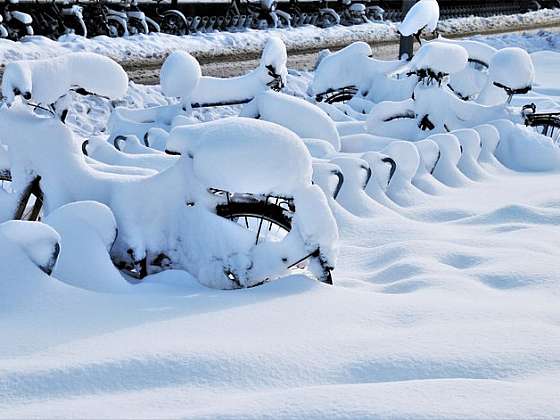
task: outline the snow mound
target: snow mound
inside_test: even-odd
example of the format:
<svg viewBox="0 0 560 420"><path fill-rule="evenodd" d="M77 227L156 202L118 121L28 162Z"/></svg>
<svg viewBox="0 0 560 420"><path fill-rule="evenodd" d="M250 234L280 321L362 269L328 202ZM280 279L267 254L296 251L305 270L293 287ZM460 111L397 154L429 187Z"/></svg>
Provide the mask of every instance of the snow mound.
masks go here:
<svg viewBox="0 0 560 420"><path fill-rule="evenodd" d="M396 182L403 181L410 182L416 173L420 163L420 156L417 148L413 143L402 141L396 141L389 144L382 152L394 159L397 164L397 168L395 173L391 182Z"/></svg>
<svg viewBox="0 0 560 420"><path fill-rule="evenodd" d="M433 175L444 184L451 187L459 187L464 186L468 179L458 170L457 166L461 158L461 145L458 138L451 134L438 134L428 137L432 140L437 143L440 153L440 157L434 170Z"/></svg>
<svg viewBox="0 0 560 420"><path fill-rule="evenodd" d="M270 122L238 117L232 117L205 123L178 127L172 130L167 142L167 150L193 157L195 175L207 186L232 192L275 194L292 194L295 189L310 184L312 172L311 157L305 145L298 136L288 129Z"/></svg>
<svg viewBox="0 0 560 420"><path fill-rule="evenodd" d="M0 236L6 240L19 247L25 252L32 262L38 266L42 271L49 275L51 274L59 256L60 248L60 235L52 228L43 223L11 220L4 223L0 224Z"/></svg>
<svg viewBox="0 0 560 420"><path fill-rule="evenodd" d="M337 52L322 56L314 73L314 77L309 89L309 91L312 95L316 95L349 86L354 86L363 91L371 90L375 92L379 87L378 85L385 84L388 80L386 75L396 70L404 64L399 60L378 60L372 57L372 51L370 46L363 42L355 42ZM372 89L371 85L375 85Z"/></svg>
<svg viewBox="0 0 560 420"><path fill-rule="evenodd" d="M61 235L61 252L53 274L58 279L68 284L85 289L103 292L117 292L122 291L126 288L127 284L111 261L109 254L117 235L117 224L113 213L106 205L91 201L82 201L68 204L56 209L45 219L45 223L52 227ZM95 269L90 269L83 267L87 261L87 267L95 267Z"/></svg>
<svg viewBox="0 0 560 420"><path fill-rule="evenodd" d="M411 71L430 70L436 73L440 73L448 75L462 71L467 65L469 57L467 50L459 45L437 41L433 41L423 45L411 61L410 66Z"/></svg>
<svg viewBox="0 0 560 420"><path fill-rule="evenodd" d="M295 220L297 228L305 243L312 249L321 246L322 258L328 260L333 267L338 255L338 249L337 245L339 237L338 226L329 206L325 195L319 186L315 185L310 185L297 189L294 193L294 198L297 208L295 215Z"/></svg>
<svg viewBox="0 0 560 420"><path fill-rule="evenodd" d="M420 0L409 10L403 21L399 26L399 32L404 36L409 36L414 35L421 31L422 29L427 28L430 32L434 32L438 23L440 14L439 3L435 0Z"/></svg>
<svg viewBox="0 0 560 420"><path fill-rule="evenodd" d="M468 52L469 60L478 62L487 67L489 66L491 61L493 57L498 51L497 49L487 44L473 40L455 39L449 39L440 37L434 42L447 43L458 45L462 47Z"/></svg>
<svg viewBox="0 0 560 420"><path fill-rule="evenodd" d="M180 98L184 101L190 99L192 93L198 84L202 75L200 66L197 60L187 52L181 51L177 51L170 54L162 65L160 72L160 81L162 92L167 96Z"/></svg>
<svg viewBox="0 0 560 420"><path fill-rule="evenodd" d="M312 138L325 140L331 144L336 151L340 150L340 140L338 132L333 121L322 109L303 99L281 93L271 91L267 91L257 96L252 103L248 104L240 114L242 116L252 116L281 125L293 131L303 138Z"/></svg>
<svg viewBox="0 0 560 420"><path fill-rule="evenodd" d="M116 99L124 96L128 88L128 76L120 65L108 57L92 53L72 53L55 58L42 60L12 62L7 65L2 78L2 94L11 103L17 95L21 95L38 103L49 104L56 102L59 98L67 93L70 89L78 87L95 94L107 97L111 99Z"/></svg>
<svg viewBox="0 0 560 420"><path fill-rule="evenodd" d="M523 49L515 47L510 47L498 51L493 57L490 63L489 74L489 79L494 82L515 90L520 89L529 88L533 85L535 77L535 69L530 55Z"/></svg>
<svg viewBox="0 0 560 420"><path fill-rule="evenodd" d="M364 42L355 42L338 51L324 56L318 64L314 74L314 78L311 87L311 91L315 94L326 92L333 88L333 86L349 86L356 85L360 82L359 71L359 63L372 54L371 46Z"/></svg>

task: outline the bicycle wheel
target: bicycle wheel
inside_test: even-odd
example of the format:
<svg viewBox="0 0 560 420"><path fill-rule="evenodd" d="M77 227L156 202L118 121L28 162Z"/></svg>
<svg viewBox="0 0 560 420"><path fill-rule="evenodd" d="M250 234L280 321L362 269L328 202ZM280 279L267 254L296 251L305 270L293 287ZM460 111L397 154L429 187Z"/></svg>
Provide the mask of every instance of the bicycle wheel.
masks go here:
<svg viewBox="0 0 560 420"><path fill-rule="evenodd" d="M123 37L127 32L127 28L118 20L109 16L107 19L108 32L108 36L114 38L119 37Z"/></svg>
<svg viewBox="0 0 560 420"><path fill-rule="evenodd" d="M228 200L227 204L220 205L215 209L218 215L238 224L244 228L254 233L255 246L264 242L280 242L287 236L292 229L292 221L295 210L292 203L288 200L280 198L267 198L263 200L256 200L238 201ZM322 268L322 274L319 280L327 284L333 284L331 270L323 264L320 258L320 250L318 249L308 254L302 255L293 261L283 260L288 270L305 269L308 263L319 264ZM229 277L235 284L236 280L233 274L228 274ZM250 287L259 285L267 281L266 280Z"/></svg>
<svg viewBox="0 0 560 420"><path fill-rule="evenodd" d="M321 13L315 25L321 28L326 28L334 26L338 23L336 16L330 13Z"/></svg>
<svg viewBox="0 0 560 420"><path fill-rule="evenodd" d="M40 185L40 177L36 177L33 181L30 182L20 195L18 203L13 216L14 220L38 221L41 220L43 201L43 194ZM10 194L14 194L15 193L12 187L12 179L10 171L0 170L0 189Z"/></svg>
<svg viewBox="0 0 560 420"><path fill-rule="evenodd" d="M174 35L180 36L188 34L188 26L186 20L179 14L172 11L164 13L161 21L160 28L161 32L169 34Z"/></svg>
<svg viewBox="0 0 560 420"><path fill-rule="evenodd" d="M129 19L128 24L128 31L130 35L144 34L148 33L145 26L143 24L140 20L134 19Z"/></svg>

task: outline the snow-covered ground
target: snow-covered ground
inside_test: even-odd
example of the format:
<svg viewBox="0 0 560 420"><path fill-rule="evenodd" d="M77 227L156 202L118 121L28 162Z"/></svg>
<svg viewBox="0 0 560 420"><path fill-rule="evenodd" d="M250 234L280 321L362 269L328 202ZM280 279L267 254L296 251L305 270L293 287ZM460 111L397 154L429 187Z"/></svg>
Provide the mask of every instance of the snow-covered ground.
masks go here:
<svg viewBox="0 0 560 420"><path fill-rule="evenodd" d="M473 36L471 39L483 42L496 48L515 47L520 47L531 53L542 51L560 51L560 37L557 31L539 30L541 31L531 32L486 36Z"/></svg>
<svg viewBox="0 0 560 420"><path fill-rule="evenodd" d="M205 418L556 418L560 416L560 204L556 186L560 181L559 171L517 172L495 165L482 165L477 182L464 178L461 187L445 187L441 195L413 193L407 206L383 205L360 190L342 190L338 202L330 201L340 232L340 253L331 287L303 275L289 276L251 290L219 291L205 288L183 271L165 271L137 285L95 278L96 268L85 255L78 263L90 282L82 288L45 275L8 237L0 245L0 418L167 418L172 417ZM499 47L523 41L531 52L536 71L535 90L515 100L518 105L534 100L540 108L560 109L560 53L541 50L543 36L508 39L502 37L478 38ZM105 127L110 112L106 100L84 99L69 113L68 120L76 133L85 137ZM139 107L167 102L158 88L132 85L124 102ZM302 95L307 89L311 74L288 75L288 91ZM194 116L201 121L239 113L239 107L226 107L219 110L196 110ZM99 292L109 286L117 288L117 293Z"/></svg>
<svg viewBox="0 0 560 420"><path fill-rule="evenodd" d="M4 64L16 60L53 57L70 52L94 52L108 56L120 62L160 59L177 50L185 50L197 56L235 55L249 53L254 54L261 51L266 40L272 34L278 36L285 42L288 50L302 50L316 48L340 47L355 41L363 41L371 43L383 41L394 41L398 39L397 25L392 23L369 23L350 27L338 26L325 29L309 26L299 28L259 31L251 30L235 33L222 32L208 33L200 33L190 36L178 37L165 34L136 35L128 38L114 39L102 36L91 39L73 36L64 36L58 42L39 36L26 37L23 41L17 42L0 39L0 64ZM539 11L517 15L489 17L490 18L474 17L451 19L440 22L439 29L442 34L448 35L495 30L505 30L521 26L554 25L560 23L560 9L544 9Z"/></svg>

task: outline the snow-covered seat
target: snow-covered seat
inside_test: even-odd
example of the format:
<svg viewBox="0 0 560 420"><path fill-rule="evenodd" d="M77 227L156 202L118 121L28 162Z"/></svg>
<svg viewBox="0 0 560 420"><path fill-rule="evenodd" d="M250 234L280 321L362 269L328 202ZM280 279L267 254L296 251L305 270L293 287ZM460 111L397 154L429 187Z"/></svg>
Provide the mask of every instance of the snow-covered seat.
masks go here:
<svg viewBox="0 0 560 420"><path fill-rule="evenodd" d="M311 183L311 156L301 139L291 131L274 123L239 117L228 118L200 124L178 127L171 131L167 144L167 151L192 156L194 173L204 184L216 189L234 192L272 194L289 197L298 187Z"/></svg>

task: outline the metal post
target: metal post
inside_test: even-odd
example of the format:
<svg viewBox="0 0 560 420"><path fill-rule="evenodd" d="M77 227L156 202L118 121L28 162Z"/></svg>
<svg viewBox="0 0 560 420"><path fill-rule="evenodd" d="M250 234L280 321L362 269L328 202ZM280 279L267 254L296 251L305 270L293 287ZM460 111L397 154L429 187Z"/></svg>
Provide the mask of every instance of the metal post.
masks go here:
<svg viewBox="0 0 560 420"><path fill-rule="evenodd" d="M413 56L414 52L414 36L401 36L400 41L399 55L399 59L406 58L410 60ZM416 0L403 0L402 5L402 18L404 21L404 18L410 9L416 2Z"/></svg>

